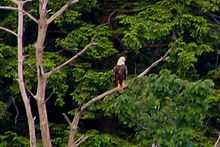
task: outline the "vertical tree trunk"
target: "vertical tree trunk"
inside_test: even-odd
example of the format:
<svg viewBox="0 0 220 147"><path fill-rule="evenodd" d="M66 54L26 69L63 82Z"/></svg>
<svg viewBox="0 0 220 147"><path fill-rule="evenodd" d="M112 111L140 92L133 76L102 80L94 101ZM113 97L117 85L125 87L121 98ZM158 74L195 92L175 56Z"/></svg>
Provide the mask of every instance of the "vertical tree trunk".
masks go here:
<svg viewBox="0 0 220 147"><path fill-rule="evenodd" d="M68 143L68 147L77 147L76 142L75 144L75 139L77 131L78 124L81 116L81 111L80 110L76 112L73 120L71 124L70 129Z"/></svg>
<svg viewBox="0 0 220 147"><path fill-rule="evenodd" d="M32 113L31 107L26 91L24 83L24 77L23 62L24 58L23 53L23 18L24 16L22 11L19 11L18 14L18 35L17 40L18 50L17 54L18 58L18 82L21 93L22 99L24 103L27 117L28 121L30 142L30 146L32 147L36 147L36 138L35 129L35 125ZM23 3L21 2L18 3L18 8L19 10L23 10Z"/></svg>
<svg viewBox="0 0 220 147"><path fill-rule="evenodd" d="M37 41L35 45L36 51L36 57L37 75L38 81L37 92L36 96L38 109L40 122L41 136L43 144L44 147L52 147L49 128L47 112L45 100L45 95L47 78L44 73L43 68L43 60L44 44L46 36L48 26L47 21L46 15L47 13L46 9L47 5L47 1L46 0L42 0L41 2L40 0L40 18L38 24L38 34Z"/></svg>
<svg viewBox="0 0 220 147"><path fill-rule="evenodd" d="M43 145L45 147L50 147L52 146L51 143L49 127L48 122L47 112L45 100L45 94L46 84L46 80L45 78L40 76L39 79L37 98L37 103L39 115L40 123L41 134Z"/></svg>

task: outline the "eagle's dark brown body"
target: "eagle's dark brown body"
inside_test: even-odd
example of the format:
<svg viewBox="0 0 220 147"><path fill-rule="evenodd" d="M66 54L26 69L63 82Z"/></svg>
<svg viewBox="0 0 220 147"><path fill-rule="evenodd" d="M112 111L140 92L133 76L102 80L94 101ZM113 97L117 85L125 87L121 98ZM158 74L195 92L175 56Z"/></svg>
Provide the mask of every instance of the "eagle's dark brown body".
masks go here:
<svg viewBox="0 0 220 147"><path fill-rule="evenodd" d="M126 80L128 71L127 68L128 67L124 64L122 65L116 65L113 69L114 76L115 80L116 86L121 87L123 87L123 81Z"/></svg>

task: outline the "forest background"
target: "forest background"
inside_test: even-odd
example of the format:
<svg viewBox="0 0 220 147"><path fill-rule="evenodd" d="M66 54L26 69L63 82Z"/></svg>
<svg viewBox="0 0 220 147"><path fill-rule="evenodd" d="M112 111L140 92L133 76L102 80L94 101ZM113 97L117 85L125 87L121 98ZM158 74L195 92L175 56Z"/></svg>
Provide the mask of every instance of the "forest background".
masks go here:
<svg viewBox="0 0 220 147"><path fill-rule="evenodd" d="M47 80L46 97L45 101L47 109L51 139L53 146L67 146L69 130L68 118L73 118L78 108L96 96L114 87L114 82L112 74L112 69L120 56L126 56L129 74L127 82L128 87L121 93L115 92L105 97L100 101L91 105L82 115L79 123L76 137L81 138L80 147L116 147L149 146L154 143L159 144L163 147L208 147L214 146L219 136L220 114L220 66L219 58L220 52L220 0L139 0L133 1L119 0L82 0L74 4L57 19L48 26L45 44L43 67L45 71L49 71L72 57L92 41L97 45L92 46L79 57L63 69L58 71ZM28 123L18 84L17 59L17 38L12 34L1 29L0 34L0 132L0 146L29 146L29 136ZM37 36L37 24L25 16L24 23L24 70L25 84L31 105L34 118L38 146L42 146L41 135L37 106L33 97L37 84L35 52L34 46ZM0 10L0 27L6 27L15 32L18 31L18 11ZM47 13L51 16L68 1L62 0L50 0L47 7ZM37 18L39 12L38 1L32 1L23 6L25 10ZM167 53L166 58L156 66L146 75L140 78L135 77ZM0 0L0 6L15 6L10 0Z"/></svg>

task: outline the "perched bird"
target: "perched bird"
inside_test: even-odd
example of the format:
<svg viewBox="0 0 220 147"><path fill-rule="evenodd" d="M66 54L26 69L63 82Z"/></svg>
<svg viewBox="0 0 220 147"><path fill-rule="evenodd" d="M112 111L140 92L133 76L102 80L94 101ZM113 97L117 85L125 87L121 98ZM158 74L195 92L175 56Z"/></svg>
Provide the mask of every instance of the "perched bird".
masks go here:
<svg viewBox="0 0 220 147"><path fill-rule="evenodd" d="M115 84L119 90L122 90L125 86L125 80L127 79L128 69L127 71L127 66L125 64L125 60L126 62L125 56L124 58L123 56L119 58L117 64L114 66L113 71L114 76L115 80Z"/></svg>

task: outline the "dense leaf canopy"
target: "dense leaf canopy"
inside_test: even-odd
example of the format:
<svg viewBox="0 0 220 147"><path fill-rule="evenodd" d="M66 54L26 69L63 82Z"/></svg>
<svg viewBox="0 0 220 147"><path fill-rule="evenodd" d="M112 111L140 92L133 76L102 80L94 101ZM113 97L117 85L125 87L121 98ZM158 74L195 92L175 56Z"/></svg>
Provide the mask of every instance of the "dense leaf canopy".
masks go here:
<svg viewBox="0 0 220 147"><path fill-rule="evenodd" d="M76 108L97 95L115 86L112 74L113 67L120 56L126 56L129 74L127 82L128 88L121 93L117 92L106 97L102 101L91 106L83 116L80 122L78 136L83 135L88 136L87 140L80 145L82 146L101 147L120 146L149 146L153 143L157 143L164 147L203 147L213 146L218 136L220 120L219 110L220 96L219 88L220 84L220 64L219 60L220 48L220 0L142 0L130 1L122 0L118 1L114 0L80 0L49 26L45 43L44 66L47 72L70 58L92 41L97 42L96 46L90 48L74 62L70 64L49 78L46 95L47 99L47 107L54 146L65 146L68 136L68 125L62 115L63 112L73 117ZM0 146L28 146L26 116L17 83L16 37L0 29L0 126ZM24 66L25 70L25 83L29 90L34 91L37 85L35 61L35 50L33 46L36 40L37 25L25 16L24 40L25 54ZM0 10L0 26L9 28L17 32L17 11ZM151 64L162 56L169 48L171 51L168 57L147 75L141 78L136 78L137 74L143 71ZM68 0L50 0L48 7L49 16L53 14ZM38 19L38 0L27 4L25 9ZM9 0L0 0L0 6L14 6ZM36 106L33 106L33 113L36 117L37 124L38 119ZM34 101L29 92L30 102Z"/></svg>

